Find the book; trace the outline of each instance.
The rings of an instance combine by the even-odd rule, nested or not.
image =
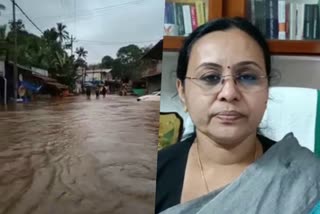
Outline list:
[[[197,16],[196,12],[196,8],[195,4],[193,4],[191,5],[190,6],[191,19],[192,25],[192,30],[194,31],[198,26]]]
[[[286,1],[284,0],[279,0],[278,3],[278,39],[281,40],[285,40],[286,38]]]
[[[175,23],[174,18],[174,16],[173,3],[169,2],[165,2],[165,18],[164,23],[167,24],[173,24]]]
[[[305,3],[296,3],[296,40],[303,40],[304,23],[304,12],[305,6],[304,8]]]
[[[192,31],[192,27],[191,12],[190,5],[186,4],[183,4],[182,6],[183,12],[183,16],[185,31],[185,36],[188,36]]]
[[[261,32],[265,37],[266,35],[266,4],[265,0],[254,0],[254,7],[255,9],[254,14],[255,19],[254,21],[255,25]]]
[[[297,30],[297,23],[296,25],[297,19],[297,14],[296,3],[290,3],[289,6],[290,4],[289,9],[290,7],[289,14],[289,39],[292,40],[296,40]]]
[[[256,24],[255,21],[255,0],[250,0],[250,2],[247,7],[246,14],[246,16],[254,26]]]
[[[176,22],[178,26],[178,35],[182,36],[185,35],[185,28],[184,23],[183,12],[182,5],[181,3],[177,3],[175,4],[176,8]]]
[[[319,14],[320,16],[319,11],[320,13],[319,8],[319,6],[315,4],[314,6],[313,4],[313,14],[314,16],[313,21],[314,19],[313,26],[313,32],[312,39],[320,39],[320,27],[319,23],[320,25],[319,18],[320,20]]]
[[[305,4],[304,7],[304,17],[303,34],[303,39],[309,40],[312,39],[313,35],[314,35],[313,30],[314,32],[313,24],[314,26],[314,16],[313,5],[311,4]]]
[[[269,39],[278,39],[279,26],[278,23],[278,1],[276,0],[266,0],[266,38]]]
[[[195,4],[196,8],[196,12],[197,16],[198,26],[205,24],[205,20],[203,4],[205,4],[201,1],[196,1]]]
[[[290,37],[290,3],[288,2],[286,2],[286,11],[285,16],[286,14],[285,20],[286,18],[285,25],[286,39],[289,39]]]

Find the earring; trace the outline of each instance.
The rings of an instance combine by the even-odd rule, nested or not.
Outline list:
[[[184,106],[184,112],[188,112],[187,106]]]

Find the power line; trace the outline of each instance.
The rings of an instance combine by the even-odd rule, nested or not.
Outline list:
[[[31,23],[33,26],[37,28],[37,30],[39,30],[43,35],[43,32],[31,19],[24,11],[17,3],[12,0],[10,0],[22,13]]]
[[[91,45],[110,45],[123,44],[132,43],[130,44],[139,43],[156,42],[157,42],[161,39],[160,38],[158,39],[151,40],[137,41],[122,41],[106,42],[101,41],[87,40],[82,40],[78,39],[77,41],[87,43],[96,43]]]
[[[112,5],[104,7],[98,8],[91,10],[87,10],[79,11],[77,12],[77,16],[76,18],[84,19],[91,18],[95,16],[103,15],[107,12],[113,11],[114,8],[122,8],[128,6],[132,6],[128,8],[130,8],[138,4],[140,2],[145,0],[137,0],[133,1],[119,4]],[[69,14],[67,15],[52,15],[44,16],[32,17],[35,19],[54,18],[58,18],[58,17],[64,20],[71,20],[75,18],[71,15]]]

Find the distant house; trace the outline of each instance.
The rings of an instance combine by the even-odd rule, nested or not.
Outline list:
[[[18,96],[19,94],[19,88],[25,92],[25,96],[29,98],[33,97],[33,95],[38,94],[46,94],[54,96],[59,95],[65,91],[68,90],[68,86],[58,83],[55,79],[48,77],[48,74],[46,70],[35,68],[31,68],[18,64],[17,69],[18,73],[17,74]],[[7,87],[4,91],[5,87],[4,79],[0,77],[0,104],[4,101],[5,94],[3,93],[6,92],[7,101],[14,99],[14,83],[13,62],[3,61],[5,73],[5,78],[7,81]]]
[[[108,81],[113,81],[113,78],[111,72],[112,69],[92,69],[86,70],[85,68],[79,67],[77,70],[77,74],[79,77],[76,81],[76,93],[85,92],[81,90],[85,90],[85,87],[89,85],[93,86],[98,85],[103,85]]]
[[[142,77],[142,79],[146,81],[146,93],[149,94],[153,92],[153,91],[160,90],[161,88],[161,82],[162,62],[162,61],[163,39],[162,41],[161,39],[157,44],[150,49],[150,51],[145,54],[142,58],[142,60],[145,59],[152,59],[153,63],[151,67],[147,68]]]
[[[108,81],[112,80],[112,76],[111,71],[113,69],[96,69],[92,70],[86,70],[85,73],[85,82],[90,82],[96,84],[94,83],[103,84],[106,82],[104,81]]]

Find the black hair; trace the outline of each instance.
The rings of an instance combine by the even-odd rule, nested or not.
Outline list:
[[[238,17],[232,18],[222,18],[211,21],[199,27],[188,36],[185,40],[183,46],[180,50],[178,59],[178,63],[176,72],[177,74],[177,78],[183,82],[184,82],[186,76],[189,59],[192,48],[195,42],[205,35],[217,31],[225,31],[230,29],[235,28],[239,29],[246,33],[258,43],[264,55],[265,67],[268,78],[269,85],[270,84],[271,60],[270,51],[266,40],[261,32],[252,24],[244,18]]]

